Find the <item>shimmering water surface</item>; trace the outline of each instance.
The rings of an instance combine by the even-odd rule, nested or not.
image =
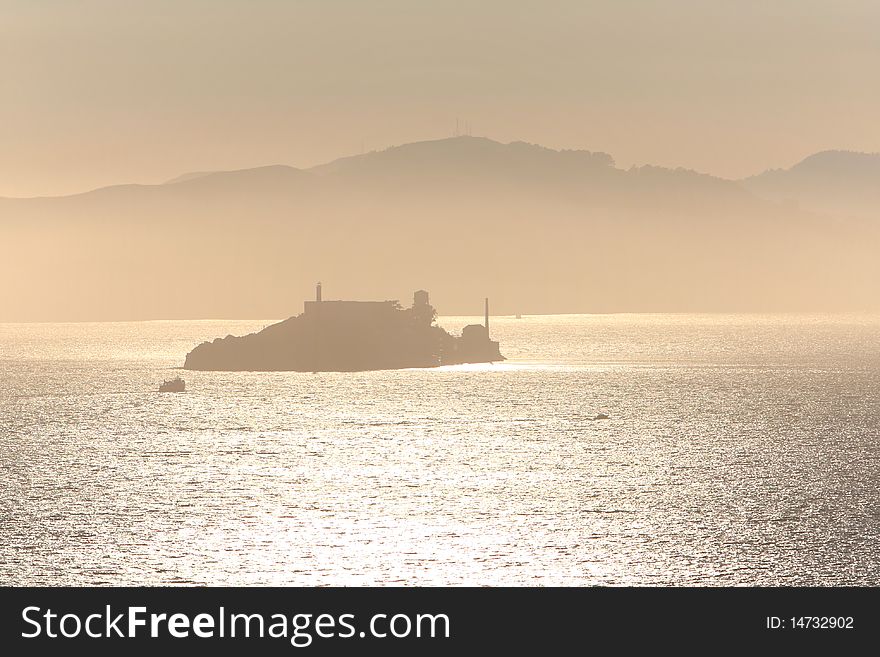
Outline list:
[[[260,329],[267,321],[172,321],[137,323],[0,325],[0,580],[4,584],[457,584],[585,585],[880,584],[880,318],[855,316],[608,315],[493,318],[493,332],[510,361],[494,365],[347,374],[185,372],[187,393],[159,394],[156,387],[200,340]],[[469,318],[441,318],[443,326],[458,330]]]

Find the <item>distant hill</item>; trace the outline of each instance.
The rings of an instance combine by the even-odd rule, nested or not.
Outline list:
[[[201,178],[218,172],[216,171],[200,171],[198,172],[191,172],[180,175],[166,181],[164,184],[173,184],[190,180]]]
[[[454,138],[412,143],[366,154],[347,157],[310,169],[314,174],[379,177],[429,177],[434,176],[464,178],[471,176],[503,178],[513,178],[525,176],[543,178],[591,172],[612,167],[614,163],[611,155],[580,150],[567,150],[559,151],[523,142],[504,144],[483,137],[459,137]]]
[[[286,317],[297,313],[319,279],[331,298],[406,300],[412,289],[428,288],[436,305],[451,313],[479,313],[482,296],[491,296],[496,313],[639,311],[818,310],[878,308],[878,224],[809,212],[805,204],[781,203],[754,180],[735,182],[685,170],[647,166],[620,170],[608,154],[583,151],[559,151],[521,142],[504,144],[476,136],[414,143],[343,159],[305,171],[285,166],[187,174],[160,185],[119,185],[72,196],[28,199],[0,199],[0,243],[13,245],[0,261],[2,280],[23,282],[0,287],[0,321],[240,317]]]
[[[253,168],[229,171],[198,172],[182,175],[163,184],[168,185],[195,184],[200,185],[207,181],[211,183],[230,184],[252,184],[281,183],[295,180],[305,175],[302,170],[286,165],[271,165]]]
[[[744,187],[759,196],[770,199],[798,204],[803,207],[825,213],[880,218],[880,154],[875,154],[833,150],[818,153],[810,156],[788,169],[774,169],[741,181]]]

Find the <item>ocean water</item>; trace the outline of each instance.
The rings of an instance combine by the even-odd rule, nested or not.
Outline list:
[[[158,394],[157,385],[177,373],[187,351],[202,340],[259,329],[269,321],[169,321],[132,323],[0,325],[0,583],[10,585],[66,584],[369,585],[880,585],[880,316],[572,315],[493,319],[492,331],[509,360],[501,364],[361,373],[185,373],[187,393]],[[440,324],[457,330],[472,318],[446,318]]]

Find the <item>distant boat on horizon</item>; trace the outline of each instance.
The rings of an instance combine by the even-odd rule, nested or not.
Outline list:
[[[178,376],[171,380],[164,380],[162,384],[159,387],[159,392],[185,392],[185,381],[180,377]]]

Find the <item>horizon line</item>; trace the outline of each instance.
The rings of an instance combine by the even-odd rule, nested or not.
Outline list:
[[[600,316],[623,315],[683,316],[687,315],[706,316],[880,316],[880,309],[873,310],[836,310],[832,311],[812,310],[763,310],[735,311],[629,311],[572,312],[520,313],[520,319],[532,317]],[[162,323],[177,322],[281,322],[298,315],[291,315],[286,317],[236,317],[177,318],[123,319],[91,320],[28,320],[12,321],[0,320],[0,326],[24,325],[99,324]],[[484,317],[479,314],[438,314],[437,323],[443,318]],[[516,313],[489,314],[493,319],[516,319]]]

